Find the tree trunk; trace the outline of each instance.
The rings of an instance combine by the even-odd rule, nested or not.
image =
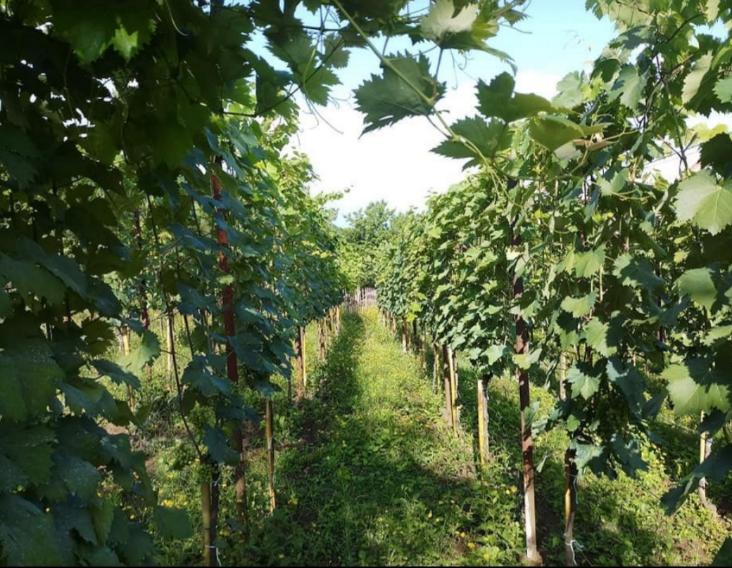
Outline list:
[[[218,464],[211,464],[211,478],[203,482],[201,487],[202,503],[203,555],[205,566],[218,566],[217,533],[217,527],[219,507],[219,482],[220,478]]]
[[[574,547],[573,529],[576,514],[577,494],[577,470],[575,460],[575,451],[569,448],[565,450],[564,463],[565,484],[564,499],[564,528],[565,566],[576,566],[576,561]],[[567,383],[567,362],[566,355],[563,351],[560,355],[559,370],[560,371],[559,392],[560,400],[566,400],[569,392],[571,395],[571,385]]]
[[[224,285],[221,298],[223,315],[224,333],[227,338],[226,349],[226,359],[227,377],[233,383],[238,383],[238,361],[230,339],[236,335],[234,310],[234,294],[232,285]],[[237,512],[241,521],[246,524],[248,520],[246,502],[246,456],[244,452],[242,427],[240,423],[234,430],[232,437],[233,448],[241,457],[235,468],[234,476],[235,484],[235,499]],[[211,177],[212,192],[214,199],[221,200],[221,182],[216,174],[212,172]],[[229,245],[228,236],[224,228],[216,227],[217,243],[226,249]],[[220,270],[224,274],[229,274],[230,270],[226,254],[223,250],[219,255],[218,261]],[[223,209],[217,208],[215,214],[217,219],[223,218]],[[215,163],[220,164],[222,159],[217,158]]]
[[[576,513],[577,493],[577,470],[575,460],[575,451],[568,448],[565,452],[564,464],[565,476],[564,514],[565,528],[564,533],[565,555],[565,566],[576,566],[573,532],[574,522]]]
[[[274,427],[273,423],[274,417],[273,401],[268,396],[265,400],[265,431],[267,455],[268,480],[269,498],[269,502],[270,512],[273,512],[276,506],[276,498],[274,478],[275,466],[275,454],[273,433]]]
[[[518,368],[516,373],[519,386],[521,442],[522,454],[525,526],[527,553],[527,560],[533,564],[541,564],[542,560],[537,547],[535,492],[535,476],[533,460],[533,442],[530,424],[526,418],[530,408],[530,391],[529,376],[527,370]],[[518,315],[515,321],[515,340],[514,349],[516,354],[528,354],[528,327],[522,316]],[[519,300],[523,294],[523,278],[514,276],[513,291],[514,302]],[[515,247],[522,243],[520,236],[514,236],[512,243]]]
[[[489,431],[489,425],[488,402],[489,400],[487,387],[488,381],[479,377],[477,380],[478,438],[478,445],[479,461],[481,466],[485,467],[490,460]]]
[[[707,491],[708,483],[705,477],[699,479],[698,494],[701,502],[704,507],[715,513],[717,512],[716,506],[708,499]],[[699,463],[703,463],[709,456],[712,450],[712,439],[708,436],[707,432],[702,432],[700,437],[699,454]],[[701,421],[705,420],[703,411],[701,414]]]

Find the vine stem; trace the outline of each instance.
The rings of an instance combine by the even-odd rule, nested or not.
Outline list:
[[[184,411],[182,401],[183,401],[182,386],[180,382],[175,351],[174,342],[172,347],[173,351],[172,354],[173,368],[180,414],[188,437],[192,444],[201,464],[205,462],[205,458],[204,454],[196,440],[191,429]],[[161,248],[158,230],[153,215],[153,210],[150,195],[146,195],[151,226],[157,251],[160,252]],[[169,298],[166,292],[162,289],[163,300],[167,314],[171,314],[171,308]],[[161,275],[162,273],[162,260],[159,269]]]

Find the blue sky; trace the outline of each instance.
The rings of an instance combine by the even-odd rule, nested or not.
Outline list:
[[[441,135],[422,117],[406,119],[395,125],[362,136],[362,117],[356,108],[350,92],[373,73],[379,73],[378,59],[366,49],[352,52],[349,66],[339,73],[344,86],[333,90],[334,98],[327,106],[308,109],[301,97],[301,128],[291,147],[308,155],[318,178],[312,185],[311,192],[348,190],[345,197],[333,205],[338,208],[341,223],[345,214],[363,207],[373,200],[383,199],[396,209],[422,208],[429,194],[444,191],[464,177],[461,162],[436,155],[429,150],[441,142]],[[528,17],[513,29],[504,27],[488,45],[506,52],[513,58],[517,68],[517,91],[534,92],[547,97],[554,96],[556,83],[567,73],[588,68],[613,36],[613,28],[611,22],[599,20],[584,8],[585,0],[531,0],[524,9]],[[499,73],[510,69],[506,64],[487,54],[472,55],[463,70],[454,70],[449,58],[443,60],[440,79],[447,82],[448,93],[440,105],[452,120],[472,114],[475,105],[474,92],[478,78],[488,82]],[[391,40],[389,51],[406,47]],[[261,50],[262,42],[256,41],[254,49]],[[418,4],[426,5],[428,0],[419,0]]]
[[[490,46],[506,52],[514,59],[518,70],[540,70],[548,74],[564,75],[571,71],[580,69],[599,55],[602,49],[613,36],[613,26],[607,19],[599,20],[584,8],[585,0],[531,0],[525,7],[527,18],[516,25],[516,30],[509,27],[501,29],[496,37],[488,41]],[[373,54],[364,50],[352,52],[349,66],[340,74],[343,85],[352,89],[371,74],[378,72],[378,62]],[[459,81],[471,77],[487,79],[509,68],[488,54],[473,54]],[[449,66],[445,64],[443,79],[454,83],[455,78]],[[392,43],[389,49],[400,49],[400,45]]]

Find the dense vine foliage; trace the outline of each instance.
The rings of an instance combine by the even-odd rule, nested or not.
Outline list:
[[[643,468],[638,447],[666,397],[679,415],[704,416],[699,432],[715,438],[714,450],[665,497],[671,509],[704,478],[720,480],[730,471],[730,263],[728,244],[732,222],[731,139],[727,131],[693,132],[684,122],[692,115],[731,111],[730,2],[665,0],[589,0],[589,8],[614,20],[619,32],[588,74],[572,73],[563,80],[555,100],[514,92],[514,79],[507,72],[478,85],[478,114],[450,125],[435,108],[446,92],[439,70],[443,51],[483,50],[511,65],[510,57],[486,45],[501,27],[521,20],[521,2],[441,0],[417,9],[406,0],[263,0],[227,5],[221,0],[121,0],[100,8],[94,0],[0,0],[0,319],[0,560],[12,564],[138,564],[154,559],[150,527],[161,537],[179,538],[190,531],[188,520],[175,509],[158,505],[142,453],[133,448],[127,430],[144,423],[147,409],[135,400],[148,368],[163,353],[170,362],[175,404],[201,485],[204,561],[215,565],[221,472],[231,465],[239,527],[247,524],[245,423],[260,419],[251,397],[272,398],[275,375],[290,376],[293,339],[301,346],[304,324],[330,315],[347,289],[371,283],[374,268],[358,272],[358,253],[332,226],[324,201],[303,190],[313,176],[305,158],[284,151],[296,127],[294,96],[325,105],[352,48],[366,48],[378,56],[383,68],[355,91],[369,131],[411,116],[434,116],[446,137],[436,151],[480,168],[462,187],[434,199],[426,215],[404,217],[379,281],[382,306],[404,322],[417,321],[436,343],[464,353],[486,376],[515,371],[521,380],[525,479],[531,480],[531,434],[561,426],[568,434],[568,478],[588,467],[602,473]],[[563,399],[552,414],[538,421],[528,403],[528,375],[550,377],[563,388]],[[670,152],[679,159],[679,178],[669,181],[649,175],[648,165]],[[413,50],[382,54],[375,38],[411,39]],[[116,360],[110,355],[117,333],[126,341],[125,356]],[[150,327],[154,320],[168,325],[166,347]],[[186,352],[180,353],[173,329],[182,320]],[[699,148],[701,167],[693,165],[691,146]],[[424,53],[436,45],[441,55],[434,60]],[[271,437],[271,403],[266,412]]]
[[[409,225],[385,261],[379,296],[383,307],[397,318],[421,323],[435,341],[463,352],[486,377],[510,371],[529,371],[541,384],[550,379],[562,393],[554,413],[541,419],[525,407],[535,434],[559,426],[568,434],[567,473],[572,500],[577,486],[572,480],[586,468],[613,476],[618,467],[629,473],[645,467],[639,449],[666,397],[678,415],[702,416],[699,434],[717,437],[712,452],[663,499],[670,511],[705,477],[721,482],[732,468],[729,432],[731,385],[726,372],[728,361],[729,260],[725,245],[730,227],[729,132],[687,128],[689,117],[730,112],[730,5],[714,2],[589,2],[595,13],[613,18],[619,32],[588,73],[572,73],[559,82],[559,93],[551,102],[535,95],[515,93],[513,77],[505,73],[477,86],[478,115],[450,125],[451,136],[434,151],[481,166],[481,171],[461,186],[431,200],[428,210]],[[679,172],[669,180],[653,173],[653,163],[670,154],[679,165]],[[529,349],[511,349],[527,323],[531,340]],[[711,33],[703,27],[723,23],[723,32]]]

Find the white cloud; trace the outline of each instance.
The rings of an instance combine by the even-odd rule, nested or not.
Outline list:
[[[305,112],[301,115],[301,129],[293,146],[308,155],[319,178],[313,185],[314,192],[350,190],[348,194],[336,204],[342,214],[356,210],[375,200],[383,199],[400,211],[423,206],[426,198],[432,192],[442,192],[464,178],[463,161],[445,158],[429,151],[443,141],[443,136],[423,117],[405,119],[394,125],[360,136],[363,127],[362,116],[348,100],[319,109],[322,119],[311,113]],[[448,122],[476,113],[475,83],[465,82],[447,94],[439,106]],[[535,92],[550,98],[555,92],[555,86],[560,77],[538,71],[519,72],[516,79],[518,92]]]

